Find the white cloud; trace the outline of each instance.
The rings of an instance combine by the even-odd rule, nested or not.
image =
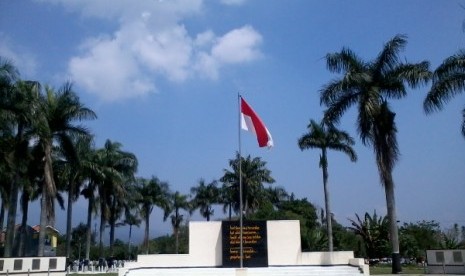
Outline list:
[[[73,80],[79,85],[84,87],[89,92],[98,94],[99,97],[106,101],[112,101],[142,95],[154,90],[155,88],[154,84],[147,79],[138,68],[137,63],[127,52],[117,39],[110,40],[106,39],[96,41],[94,46],[88,48],[86,54],[82,56],[72,58],[69,63],[69,72]]]
[[[222,62],[232,64],[237,63],[241,63],[251,61],[255,59],[261,55],[258,47],[261,43],[262,39],[261,35],[250,26],[246,26],[232,31],[231,31],[219,39],[217,44],[213,46],[212,52],[212,56]]]
[[[112,34],[104,34],[99,37],[87,38],[80,47],[81,54],[70,59],[68,67],[69,74],[76,85],[83,87],[85,91],[95,94],[106,101],[111,101],[143,95],[156,90],[156,79],[162,77],[174,82],[180,82],[190,78],[199,77],[211,79],[218,79],[221,67],[250,62],[261,56],[259,47],[262,41],[261,35],[249,25],[232,30],[222,36],[217,36],[210,30],[195,34],[189,34],[182,22],[187,17],[201,14],[204,0],[140,0],[136,1],[126,0],[119,1],[101,0],[39,0],[42,1],[61,4],[71,11],[78,11],[84,16],[104,19],[117,20],[117,30]]]
[[[250,62],[258,58],[262,55],[259,49],[262,39],[261,35],[250,26],[244,26],[244,27],[237,29],[231,31],[221,37],[215,37],[213,33],[209,31],[198,35],[195,41],[197,46],[205,48],[209,47],[210,49],[208,53],[203,51],[198,52],[195,66],[194,66],[200,75],[213,79],[217,79],[220,67],[230,64],[237,64]]]
[[[192,43],[185,30],[182,26],[175,26],[175,27],[156,33],[147,32],[133,41],[132,50],[141,65],[148,67],[152,72],[164,74],[169,80],[178,81],[184,80],[188,77],[190,60],[192,49]]]

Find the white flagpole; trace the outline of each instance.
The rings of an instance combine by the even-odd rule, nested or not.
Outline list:
[[[239,190],[240,196],[239,194],[240,206],[239,210],[240,212],[240,246],[240,268],[243,268],[243,199],[242,174],[241,161],[242,157],[241,154],[241,97],[239,93],[238,95],[239,117],[238,131],[239,151]]]

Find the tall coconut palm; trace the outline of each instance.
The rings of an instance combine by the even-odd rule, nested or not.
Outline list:
[[[355,143],[353,138],[346,132],[338,129],[332,124],[324,121],[318,123],[311,119],[308,128],[308,132],[301,136],[298,141],[298,145],[301,150],[310,149],[320,149],[321,151],[319,165],[322,170],[323,176],[323,183],[325,203],[326,221],[328,240],[328,250],[333,251],[332,219],[330,204],[330,199],[328,187],[328,169],[327,150],[333,150],[342,152],[349,156],[349,157],[353,163],[357,160],[357,156],[352,147]]]
[[[443,62],[434,72],[432,80],[432,86],[424,101],[424,110],[428,113],[438,110],[442,110],[443,106],[451,100],[455,96],[465,91],[465,50],[460,50],[459,52],[445,59]],[[463,120],[461,130],[463,136],[465,137],[465,107],[462,111]]]
[[[87,213],[86,232],[85,259],[89,259],[90,255],[90,250],[92,238],[92,214],[97,213],[96,195],[97,184],[104,182],[105,173],[108,171],[103,162],[103,158],[95,148],[91,147],[89,154],[89,158],[87,167],[88,169],[87,174],[89,178],[82,190],[81,193],[88,201]]]
[[[171,213],[171,222],[173,229],[173,233],[175,237],[175,253],[178,254],[179,252],[179,233],[181,225],[184,220],[184,216],[181,214],[181,210],[188,211],[190,213],[192,209],[191,203],[188,200],[188,196],[181,194],[178,190],[170,197],[170,202],[169,213]]]
[[[1,135],[0,140],[1,153],[0,174],[1,181],[0,190],[2,200],[1,211],[1,218],[0,225],[3,229],[5,210],[10,200],[14,200],[15,207],[8,208],[6,236],[4,250],[4,257],[11,257],[14,238],[14,228],[19,188],[13,183],[14,175],[14,150],[11,150],[11,145],[16,141],[14,132],[16,127],[15,114],[12,109],[14,101],[13,100],[15,92],[15,83],[19,77],[19,72],[12,62],[0,56],[0,130]]]
[[[235,201],[234,208],[236,212],[239,210],[239,171],[239,162],[241,165],[243,192],[243,208],[246,217],[257,210],[265,198],[263,183],[267,183],[270,184],[276,182],[271,176],[271,171],[266,168],[266,162],[257,157],[252,159],[250,155],[245,158],[236,153],[236,158],[229,161],[229,164],[232,170],[224,169],[224,175],[220,180],[224,183],[230,184],[235,195]]]
[[[97,151],[97,158],[102,174],[97,184],[98,188],[100,212],[100,222],[99,247],[100,257],[103,257],[103,234],[107,221],[110,225],[110,249],[112,249],[114,240],[114,234],[116,225],[116,221],[122,213],[124,204],[125,197],[127,197],[126,186],[130,184],[134,178],[134,175],[137,170],[137,159],[134,154],[121,150],[122,144],[107,139],[103,148]]]
[[[34,131],[38,139],[38,147],[43,151],[43,158],[44,186],[42,190],[40,226],[38,252],[38,256],[43,256],[44,252],[45,236],[45,232],[47,224],[54,225],[54,218],[55,216],[53,204],[53,200],[57,192],[53,169],[52,150],[53,143],[55,142],[62,147],[72,147],[71,136],[86,136],[90,135],[88,129],[81,125],[77,125],[74,123],[84,120],[97,118],[95,113],[81,103],[77,94],[73,91],[72,84],[67,82],[57,91],[50,87],[45,87],[45,93],[40,100],[40,107],[37,115],[40,120]]]
[[[11,257],[15,233],[16,215],[17,211],[18,195],[21,185],[27,178],[27,169],[30,158],[29,143],[31,130],[36,122],[35,114],[38,104],[38,92],[41,86],[36,82],[27,82],[18,80],[8,86],[2,80],[1,95],[1,100],[0,119],[3,134],[12,134],[9,138],[10,148],[6,151],[9,161],[9,165],[3,168],[8,168],[10,186],[8,190],[9,194],[8,202],[9,206],[7,217],[7,225],[6,238],[4,250],[4,257]],[[1,79],[6,79],[2,76]]]
[[[141,212],[140,213],[141,217],[143,218],[145,223],[144,240],[145,254],[149,254],[150,216],[155,206],[161,208],[164,212],[164,221],[168,217],[170,200],[170,194],[169,187],[168,183],[160,180],[156,177],[153,176],[150,180],[139,178],[137,182],[137,189],[140,196],[136,201],[140,207]]]
[[[139,227],[142,221],[139,214],[139,210],[138,208],[134,206],[135,207],[130,207],[126,209],[125,210],[125,218],[124,223],[125,225],[129,225],[128,242],[128,246],[127,257],[128,261],[133,259],[132,248],[131,246],[132,242],[132,230],[133,226],[135,226]]]
[[[65,147],[60,148],[60,158],[56,161],[59,179],[66,184],[68,194],[67,201],[67,212],[66,243],[65,254],[68,259],[71,254],[71,242],[73,203],[77,201],[79,197],[81,188],[85,182],[89,180],[89,173],[92,168],[93,163],[91,162],[93,143],[93,137],[89,136],[78,136],[71,139],[72,144]]]
[[[220,203],[220,190],[217,186],[217,181],[213,181],[207,184],[206,184],[204,179],[200,179],[198,184],[199,185],[191,188],[191,193],[193,194],[192,205],[193,209],[199,209],[201,216],[205,218],[208,221],[210,221],[210,218],[214,213],[213,205]]]
[[[392,177],[392,172],[399,155],[396,135],[397,131],[394,119],[395,115],[388,103],[388,99],[400,99],[407,95],[406,85],[414,88],[427,83],[431,76],[428,62],[414,63],[402,62],[398,54],[404,48],[407,42],[405,36],[397,35],[386,43],[381,51],[373,61],[366,62],[361,59],[350,49],[344,48],[339,52],[326,55],[327,67],[331,72],[343,74],[342,76],[330,82],[322,88],[320,100],[328,107],[325,113],[325,120],[337,122],[346,111],[353,105],[357,105],[358,114],[357,123],[357,129],[363,144],[373,147],[380,177],[381,183],[385,190],[392,246],[392,272],[397,274],[401,271],[399,251],[399,243],[394,191],[394,181]]]

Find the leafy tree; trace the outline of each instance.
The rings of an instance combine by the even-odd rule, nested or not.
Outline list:
[[[355,143],[353,138],[347,133],[336,128],[333,124],[323,121],[318,124],[315,120],[310,120],[308,127],[308,132],[300,137],[298,141],[298,145],[301,150],[310,149],[320,149],[321,151],[319,165],[322,169],[323,177],[323,182],[325,202],[327,234],[328,240],[328,250],[333,252],[332,218],[330,204],[330,199],[328,185],[328,178],[329,176],[328,171],[327,150],[333,150],[342,152],[348,155],[350,159],[354,162],[357,160],[357,156],[352,147]]]
[[[442,64],[438,66],[434,72],[432,80],[432,86],[424,101],[424,109],[428,114],[434,111],[441,110],[444,106],[447,103],[454,97],[460,93],[465,91],[465,50],[460,50],[459,52],[445,59]],[[465,137],[465,107],[462,111],[463,120],[461,130],[463,136]]]
[[[72,249],[73,254],[69,254],[71,255],[67,258],[77,259],[81,259],[83,256],[84,258],[84,253],[86,238],[87,227],[84,223],[80,223],[80,224],[72,229],[71,234],[71,240],[70,244]]]
[[[263,183],[267,183],[270,184],[276,182],[271,176],[271,171],[266,168],[266,162],[262,161],[258,156],[252,159],[250,155],[245,158],[241,156],[240,157],[238,152],[235,159],[230,159],[229,164],[232,170],[224,169],[224,176],[220,179],[222,183],[227,183],[231,188],[234,196],[233,197],[235,201],[233,205],[234,210],[238,212],[240,204],[239,187],[239,173],[242,172],[243,200],[243,209],[246,217],[253,213],[265,200]]]
[[[217,186],[217,181],[213,181],[207,184],[206,184],[204,179],[201,179],[196,187],[191,187],[191,192],[194,197],[192,200],[192,209],[200,209],[200,214],[208,221],[210,221],[210,218],[214,213],[213,205],[220,202],[220,190]]]
[[[460,244],[464,242],[461,239],[461,229],[460,229],[458,224],[456,223],[450,228],[445,230],[443,234],[442,235],[441,248],[446,249],[459,249],[463,247],[464,246]],[[462,231],[463,229],[465,227],[462,227]]]
[[[358,214],[355,214],[357,220],[349,219],[352,226],[348,227],[354,233],[362,238],[365,247],[365,251],[369,259],[376,258],[381,258],[386,257],[389,253],[390,248],[389,244],[388,217],[378,216],[375,211],[373,215],[371,215],[367,212],[365,213],[363,222],[360,218]]]
[[[416,223],[404,223],[400,228],[400,246],[402,255],[408,257],[420,259],[424,259],[426,250],[432,249],[436,249],[440,248],[440,242],[441,232],[439,223],[434,221],[427,221],[423,220]]]
[[[150,248],[150,252],[155,252],[158,254],[172,254],[176,252],[175,243],[176,245],[176,239],[174,235],[167,235],[161,236],[151,240],[149,244]],[[179,245],[178,252],[181,254],[186,254],[189,252],[188,243],[188,228],[187,224],[182,224],[179,229]]]
[[[396,133],[395,114],[391,109],[388,100],[401,98],[407,96],[406,84],[414,88],[423,83],[427,83],[431,76],[428,62],[414,63],[402,62],[398,53],[404,48],[407,42],[405,36],[397,35],[386,43],[380,53],[373,61],[365,62],[349,49],[343,48],[341,52],[326,55],[327,67],[331,72],[343,74],[340,78],[334,79],[321,89],[320,101],[328,107],[325,113],[325,121],[338,122],[342,115],[353,105],[358,105],[357,129],[363,144],[373,147],[380,177],[381,183],[385,190],[388,216],[390,223],[390,232],[393,260],[391,272],[395,274],[401,271],[399,249],[399,243],[394,191],[394,181],[392,175],[394,167],[399,155]]]
[[[277,204],[276,209],[270,201],[266,202],[259,207],[256,212],[249,217],[250,219],[261,220],[299,220],[300,224],[301,242],[303,250],[319,250],[320,241],[316,241],[320,238],[326,243],[327,241],[326,237],[321,236],[319,237],[316,236],[316,230],[320,228],[317,219],[316,209],[306,198],[302,199],[295,199],[292,195],[286,200],[284,200]]]
[[[334,222],[332,223],[333,229],[334,249],[341,251],[354,251],[355,256],[362,256],[363,252],[361,244],[361,240],[356,234],[349,230],[336,221],[333,216],[332,221]]]

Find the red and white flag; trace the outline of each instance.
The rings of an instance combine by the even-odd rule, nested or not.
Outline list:
[[[245,130],[253,133],[257,136],[257,140],[260,147],[269,147],[267,148],[273,147],[273,140],[271,135],[265,125],[259,117],[241,96],[241,128]]]

